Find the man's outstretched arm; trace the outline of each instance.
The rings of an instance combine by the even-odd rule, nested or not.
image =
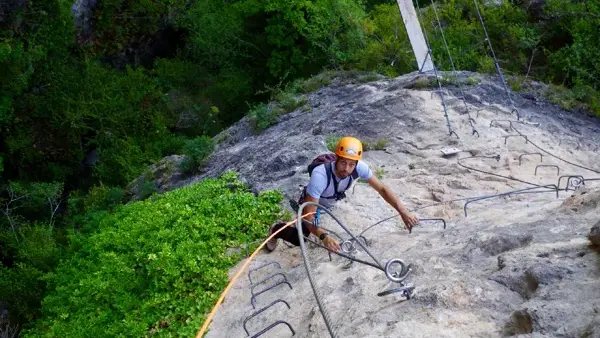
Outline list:
[[[395,209],[396,209],[401,216],[406,227],[409,231],[412,227],[418,223],[418,218],[415,214],[410,212],[393,192],[389,187],[384,184],[373,174],[367,181],[373,189],[374,189],[381,195],[383,199]]]

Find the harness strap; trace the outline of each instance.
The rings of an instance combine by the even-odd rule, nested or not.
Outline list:
[[[333,176],[333,170],[331,166],[333,162],[325,164],[326,173],[327,177],[327,184],[326,189],[329,185],[333,177],[334,190],[334,195],[329,197],[320,197],[326,199],[333,199],[340,200],[346,197],[345,191],[338,191],[338,182]],[[353,182],[358,176],[358,172],[357,172],[356,167],[350,176],[350,179],[346,187],[349,188]]]

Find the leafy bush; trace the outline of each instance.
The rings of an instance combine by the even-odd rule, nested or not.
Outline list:
[[[288,92],[282,92],[274,98],[278,101],[277,102],[278,106],[282,108],[283,112],[290,112],[299,107],[305,104],[307,100],[305,96],[302,96],[298,99],[295,94]]]
[[[104,185],[102,186],[96,186],[91,189],[86,196],[84,200],[84,211],[112,210],[123,202],[125,194],[125,192],[122,188],[118,187],[109,187]]]
[[[37,224],[29,225],[25,224],[20,226],[16,232],[9,230],[0,231],[0,243],[4,244],[2,251],[3,256],[12,257],[14,265],[10,268],[0,265],[0,299],[7,303],[14,322],[22,323],[40,316],[41,301],[46,289],[46,283],[43,278],[44,274],[53,270],[61,258],[61,251],[54,238],[53,227],[43,224]]]
[[[93,167],[96,180],[104,182],[107,184],[115,186],[123,185],[132,180],[142,173],[145,166],[149,165],[153,160],[158,159],[158,154],[151,156],[142,149],[140,144],[131,139],[112,139],[102,142],[105,144],[99,149],[100,155],[100,159],[97,164]]]
[[[174,0],[136,1],[131,2],[115,0],[106,0],[98,2],[94,9],[93,26],[93,48],[88,52],[102,53],[106,55],[114,55],[119,53],[124,47],[145,36],[155,33],[161,29],[164,24],[164,18],[169,12],[178,13],[179,6],[182,6],[182,1]]]
[[[152,153],[160,154],[160,157],[163,157],[176,154],[181,154],[184,146],[187,140],[189,139],[184,136],[169,134],[164,139],[158,140],[153,143],[154,149],[153,148]]]
[[[195,138],[197,139],[187,141],[183,149],[185,157],[182,163],[182,168],[184,172],[190,172],[197,169],[199,166],[203,165],[206,158],[214,151],[215,145],[215,141],[211,138],[204,136]]]
[[[563,86],[554,85],[550,85],[547,89],[546,94],[550,102],[555,104],[566,110],[571,110],[579,105],[576,97],[574,92]]]
[[[140,199],[143,200],[150,196],[158,191],[157,187],[153,181],[144,181],[141,186],[140,191]]]
[[[121,207],[112,215],[107,215],[100,223],[100,228],[88,238],[79,238],[82,248],[73,257],[61,263],[53,274],[46,276],[51,290],[43,302],[43,316],[34,329],[26,331],[26,337],[104,337],[127,336],[137,337],[152,335],[160,337],[184,336],[189,337],[194,335],[228,281],[228,271],[240,257],[236,255],[226,255],[226,248],[236,246],[265,237],[269,225],[283,215],[279,204],[284,199],[280,192],[268,191],[255,196],[231,171],[216,179],[207,179],[197,184],[159,195],[154,199],[134,203]]]
[[[341,139],[342,137],[343,136],[332,135],[328,135],[326,138],[327,149],[331,151],[331,152],[335,152],[336,150],[337,145]]]
[[[45,291],[45,282],[41,279],[45,273],[28,264],[21,263],[17,263],[11,268],[4,267],[0,261],[0,297],[11,310],[11,322],[25,322],[30,321],[40,316],[41,301]]]
[[[265,104],[261,103],[254,106],[248,113],[249,118],[252,126],[255,133],[258,133],[263,130],[276,123],[277,119],[282,111],[277,107],[271,104]]]
[[[375,150],[384,150],[389,140],[385,138],[381,138],[373,142],[367,141],[363,141],[363,149],[364,151]]]
[[[358,81],[362,83],[377,81],[380,79],[379,75],[374,73],[370,73],[368,74],[367,74],[359,76]]]
[[[156,77],[159,84],[164,88],[168,90],[173,89],[183,89],[191,91],[201,90],[204,80],[209,74],[202,66],[190,61],[177,59],[168,59],[160,58],[155,61],[155,65],[152,72]]]
[[[377,168],[375,172],[376,177],[380,180],[384,179],[383,178],[383,174],[384,176],[385,172],[383,168]]]
[[[327,75],[327,73],[323,73],[316,76],[311,76],[310,78],[303,80],[298,80],[298,91],[304,93],[310,93],[330,84],[331,80]]]
[[[0,221],[0,225],[6,222],[14,230],[19,224],[28,220],[33,221],[37,220],[44,221],[49,221],[51,226],[54,224],[58,209],[61,203],[61,198],[63,191],[63,184],[56,182],[49,183],[41,182],[34,182],[10,181],[0,189],[0,202],[4,207],[2,219]]]

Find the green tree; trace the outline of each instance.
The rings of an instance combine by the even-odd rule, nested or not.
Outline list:
[[[397,76],[417,69],[416,60],[397,4],[384,4],[380,5],[376,5],[370,13],[370,18],[363,20],[363,29],[369,38],[366,47],[358,53],[358,60],[356,63],[356,67],[363,70],[368,70],[378,72],[390,76]]]

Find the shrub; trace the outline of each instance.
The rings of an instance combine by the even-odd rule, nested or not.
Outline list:
[[[226,254],[227,247],[236,247],[265,236],[268,226],[283,215],[280,206],[283,196],[279,191],[265,191],[256,196],[231,171],[216,179],[208,179],[193,185],[159,195],[154,199],[137,202],[120,207],[115,213],[102,219],[98,231],[85,238],[78,237],[81,244],[79,252],[58,266],[55,273],[47,276],[50,292],[43,302],[43,316],[33,329],[27,330],[26,337],[105,337],[128,336],[136,337],[152,335],[161,337],[178,336],[190,337],[194,335],[228,281],[228,270],[235,265],[241,254]]]
[[[0,231],[0,242],[4,245],[2,255],[13,258],[13,264],[12,268],[4,267],[0,262],[0,298],[11,309],[12,321],[19,323],[39,317],[41,302],[46,289],[46,283],[43,278],[44,274],[53,270],[61,258],[61,251],[55,240],[53,227],[45,224],[36,224],[30,225],[24,224],[15,232],[8,230]]]
[[[366,74],[359,76],[358,81],[362,83],[371,82],[380,80],[380,78],[378,74],[374,73],[370,73]]]
[[[330,84],[331,80],[326,74],[319,74],[321,75],[311,77],[305,80],[301,81],[299,87],[299,91],[303,93],[310,93]]]
[[[143,200],[147,198],[158,191],[158,190],[154,182],[154,181],[149,180],[151,181],[144,181],[141,186],[140,191],[140,199]]]
[[[373,142],[371,142],[367,141],[363,142],[363,149],[364,151],[373,150],[381,150],[385,149],[386,146],[388,142],[389,141],[385,138],[381,138]]]
[[[119,187],[111,187],[102,185],[104,186],[95,186],[91,189],[85,197],[84,202],[84,207],[86,211],[105,210],[111,210],[122,203],[124,198],[125,193],[123,189]]]
[[[182,163],[182,170],[185,172],[190,172],[196,169],[200,166],[204,164],[205,159],[214,151],[215,146],[215,142],[210,137],[202,136],[186,142],[183,148],[183,150],[185,157]]]
[[[278,116],[279,118],[280,110],[277,108],[270,104],[265,104],[261,103],[256,105],[249,111],[248,115],[253,129],[256,134],[263,130],[276,123]]]
[[[341,139],[342,137],[343,136],[332,135],[328,135],[326,139],[327,148],[332,152],[335,152],[336,150],[337,145]]]
[[[163,157],[175,154],[180,154],[183,150],[183,148],[187,139],[183,136],[175,135],[168,135],[163,139],[159,140],[154,143],[154,146],[157,148],[155,152],[158,153]]]
[[[308,101],[304,95],[299,98],[294,94],[290,92],[280,92],[275,98],[278,104],[278,106],[282,108],[283,112],[290,112],[299,107],[305,104]]]

